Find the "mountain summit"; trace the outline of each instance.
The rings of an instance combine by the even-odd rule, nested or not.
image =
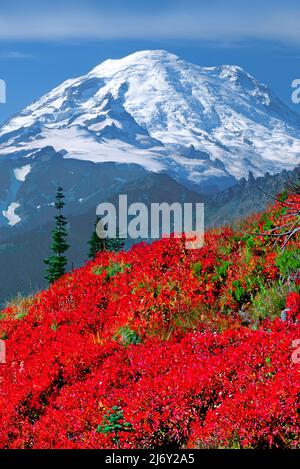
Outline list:
[[[64,154],[64,158],[91,161],[97,163],[107,162],[139,165],[149,172],[165,172],[182,184],[203,190],[210,186],[218,190],[229,186],[242,177],[247,177],[250,171],[256,176],[262,176],[267,172],[274,173],[293,168],[300,162],[300,117],[279,100],[272,91],[238,66],[224,65],[213,67],[201,67],[187,62],[168,52],[159,50],[149,50],[135,53],[119,60],[108,60],[92,69],[87,75],[68,80],[25,109],[0,128],[0,156],[31,156],[42,149],[50,146]]]

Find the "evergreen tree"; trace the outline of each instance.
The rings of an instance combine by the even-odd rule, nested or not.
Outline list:
[[[89,246],[89,258],[95,259],[97,252],[112,251],[117,252],[122,250],[125,244],[124,239],[121,238],[118,230],[116,238],[108,238],[110,237],[103,238],[99,237],[96,230],[98,222],[100,221],[100,217],[97,217],[95,224],[95,228],[92,234],[90,241],[88,242]],[[105,227],[102,228],[105,230]]]
[[[126,421],[123,414],[123,410],[118,406],[113,406],[111,411],[104,416],[102,425],[98,425],[97,430],[96,428],[96,433],[108,434],[112,434],[112,440],[118,449],[120,448],[120,433],[129,432],[134,432],[134,428],[132,424]]]
[[[100,217],[97,217],[96,220],[95,224],[95,228],[92,234],[90,241],[88,242],[89,246],[89,255],[88,253],[89,258],[95,259],[96,255],[98,252],[102,252],[106,250],[106,239],[104,238],[100,238],[97,233],[96,229],[97,225],[100,220]]]
[[[67,264],[67,259],[64,253],[68,250],[69,246],[66,241],[67,233],[65,227],[67,224],[66,218],[62,215],[62,210],[65,205],[63,198],[64,199],[63,189],[59,186],[57,190],[55,206],[57,210],[57,215],[55,216],[56,224],[55,228],[52,233],[52,240],[51,249],[53,254],[43,261],[48,266],[46,278],[50,284],[57,280],[65,273],[65,269]]]
[[[117,229],[117,234],[116,238],[108,238],[107,241],[107,250],[110,251],[118,252],[122,250],[123,249],[125,244],[125,240],[124,239],[120,237],[119,231]]]

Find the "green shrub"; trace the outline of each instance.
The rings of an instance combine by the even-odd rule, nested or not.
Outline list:
[[[112,436],[112,442],[117,446],[115,447],[120,448],[120,433],[127,432],[133,432],[134,430],[133,425],[129,422],[126,421],[123,414],[123,410],[118,406],[113,406],[111,411],[104,416],[102,425],[98,425],[97,430],[96,428],[96,433],[108,434]]]
[[[268,219],[268,213],[267,215],[266,213],[262,215],[262,221],[264,221],[264,230],[267,231],[275,227],[274,223],[273,222],[269,217]]]
[[[256,295],[252,301],[252,304],[250,308],[249,313],[254,319],[274,318],[279,316],[281,312],[285,307],[286,298],[288,291],[288,286],[279,283],[267,288],[262,286],[260,290]]]
[[[228,244],[224,245],[220,245],[218,248],[218,253],[221,255],[228,256],[232,253],[233,247],[232,249],[231,243],[230,245],[228,240]]]
[[[247,294],[246,290],[244,289],[240,280],[234,280],[232,283],[233,288],[230,292],[234,300],[238,302],[238,303],[242,303],[245,298]]]
[[[220,264],[218,265],[217,266],[215,270],[215,274],[212,278],[213,281],[216,281],[220,279],[220,277],[223,281],[226,278],[228,269],[232,262],[219,260]]]
[[[201,275],[202,271],[202,266],[201,262],[196,262],[196,263],[192,265],[192,271],[198,278]]]
[[[288,278],[291,274],[296,273],[299,269],[300,271],[300,250],[298,249],[287,249],[284,251],[279,253],[276,259],[276,265],[279,269],[280,273],[284,278]]]
[[[137,344],[141,342],[141,338],[139,337],[137,333],[128,326],[122,326],[124,327],[120,327],[116,334],[114,338],[120,338],[122,342],[123,345],[127,346],[133,344]]]
[[[100,275],[105,271],[106,273],[105,280],[108,280],[120,273],[124,273],[126,269],[130,268],[131,266],[130,264],[118,263],[112,263],[105,267],[101,266],[94,270],[95,275]]]

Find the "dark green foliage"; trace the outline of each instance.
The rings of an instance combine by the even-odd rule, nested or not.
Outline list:
[[[121,341],[124,346],[128,346],[133,344],[136,345],[140,343],[141,343],[141,339],[137,333],[128,326],[122,326],[118,331],[115,338],[120,337]]]
[[[53,254],[43,261],[48,266],[46,278],[49,282],[51,284],[65,274],[65,270],[67,263],[67,259],[64,253],[68,250],[69,246],[66,241],[67,233],[65,227],[67,224],[66,218],[62,214],[62,210],[65,205],[64,200],[63,202],[64,196],[62,187],[58,187],[56,198],[55,206],[57,210],[57,215],[55,216],[56,224],[55,228],[52,233],[52,240],[51,249]]]
[[[122,250],[124,247],[125,243],[124,239],[120,237],[119,233],[117,231],[117,237],[115,238],[108,238],[107,241],[107,250],[110,251],[118,252]]]
[[[132,424],[126,421],[123,414],[123,410],[118,406],[113,406],[111,411],[104,416],[102,425],[98,425],[96,432],[106,434],[112,434],[112,440],[115,445],[120,449],[120,438],[119,434],[123,432],[133,432],[134,430]]]
[[[108,237],[104,238],[100,238],[98,235],[96,230],[98,222],[100,221],[100,217],[97,217],[95,224],[95,228],[92,234],[91,238],[89,242],[89,255],[88,253],[89,258],[95,259],[98,252],[111,251],[118,252],[123,249],[125,244],[124,240],[120,236],[118,231],[117,234],[117,238],[111,238]]]
[[[100,238],[97,233],[96,230],[97,225],[100,219],[98,216],[95,223],[95,228],[92,234],[90,241],[88,242],[89,246],[89,252],[88,254],[89,258],[95,259],[96,255],[98,252],[102,252],[106,250],[106,244],[107,240],[105,239]]]

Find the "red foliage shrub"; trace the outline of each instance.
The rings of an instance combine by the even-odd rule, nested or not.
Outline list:
[[[295,292],[290,292],[287,297],[286,300],[286,308],[288,309],[289,313],[289,317],[295,320],[300,320],[300,294]]]
[[[119,435],[122,448],[183,447],[295,447],[299,444],[299,365],[291,360],[293,340],[300,338],[299,311],[299,293],[291,290],[286,299],[286,306],[294,317],[295,321],[265,320],[255,330],[241,325],[240,308],[245,309],[261,286],[266,288],[279,277],[271,242],[263,236],[254,237],[230,228],[207,233],[204,247],[199,250],[185,250],[183,241],[175,239],[157,241],[151,245],[141,244],[124,253],[103,253],[94,261],[64,277],[48,290],[41,293],[23,314],[12,306],[3,311],[0,323],[0,337],[6,339],[7,363],[0,366],[0,448],[109,448],[113,446],[112,435],[95,432],[104,417],[115,405],[123,408],[125,420],[133,425],[133,431]],[[298,241],[294,240],[295,249],[300,247]]]

